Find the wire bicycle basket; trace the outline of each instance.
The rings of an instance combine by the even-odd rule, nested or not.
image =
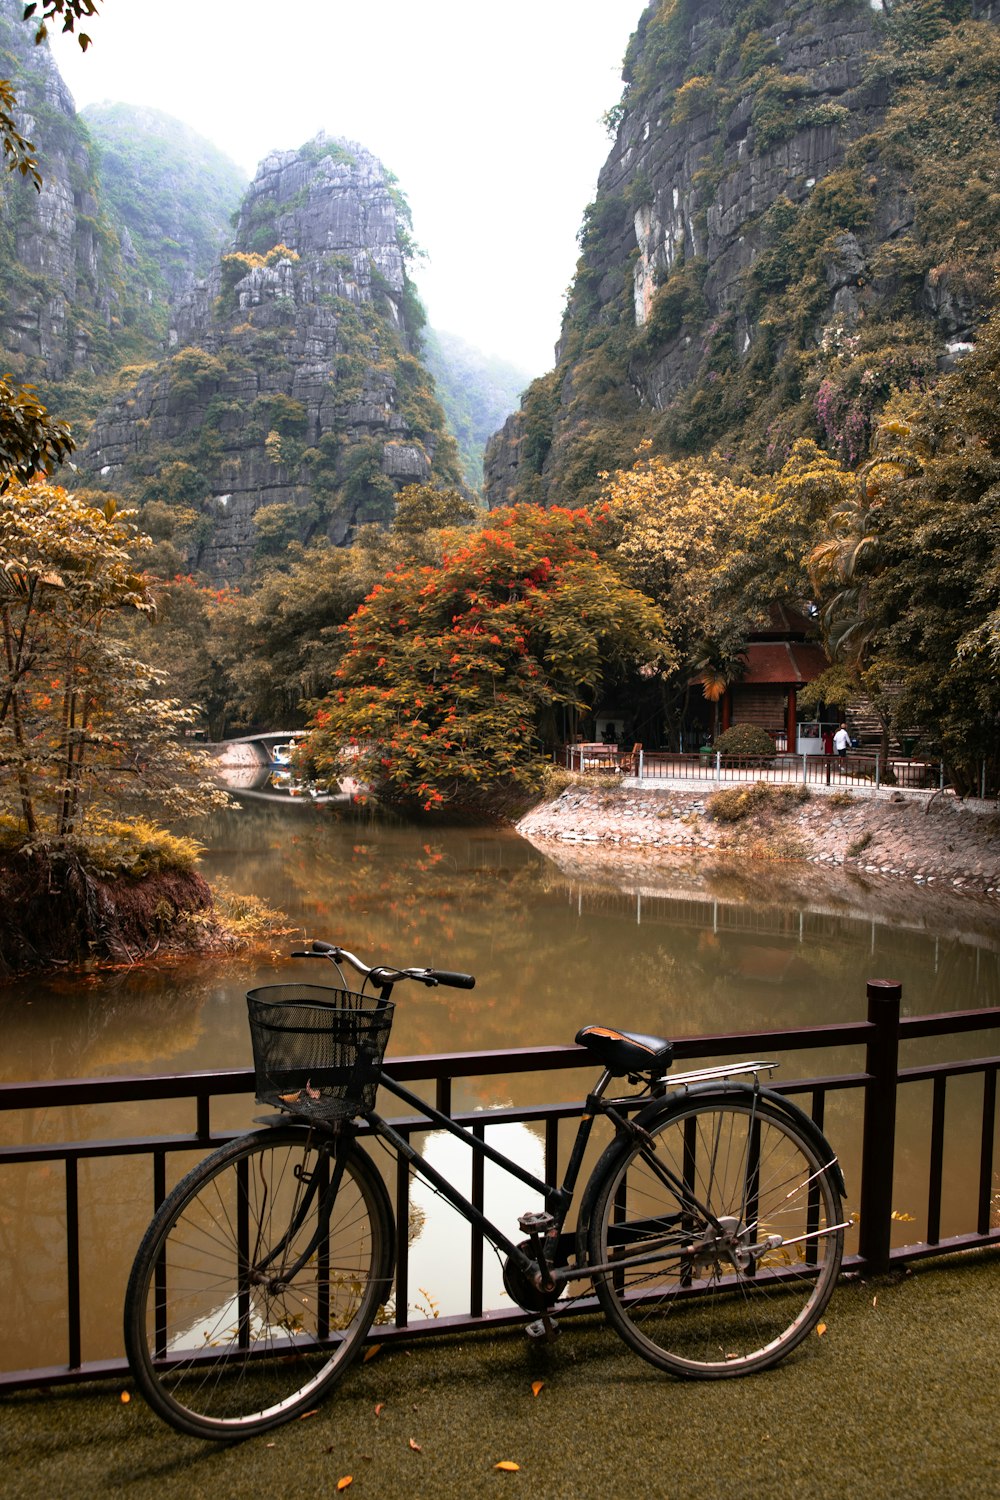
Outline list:
[[[392,1024],[394,1005],[373,994],[361,994],[339,988],[301,984],[261,986],[247,992],[247,998],[258,1101],[297,1115],[327,1119],[347,1117],[373,1108],[383,1059]]]

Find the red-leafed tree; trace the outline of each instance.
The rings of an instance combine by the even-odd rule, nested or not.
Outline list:
[[[668,669],[661,614],[647,597],[625,583],[596,550],[595,522],[585,512],[521,506],[493,513],[484,529],[451,535],[440,566],[401,567],[378,585],[346,624],[347,649],[339,667],[337,688],[314,708],[306,754],[317,774],[331,779],[347,769],[386,801],[432,809],[500,810],[541,783],[544,747],[592,707],[602,683],[654,662]]]

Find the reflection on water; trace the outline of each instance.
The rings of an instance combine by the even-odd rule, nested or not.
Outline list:
[[[471,1273],[471,1229],[467,1222],[420,1177],[414,1177],[411,1186],[409,1277],[409,1302],[411,1317],[440,1317],[466,1310],[469,1304]],[[517,1243],[521,1237],[517,1229],[519,1215],[543,1209],[542,1197],[486,1159],[484,1166],[483,1213]],[[448,1132],[437,1131],[414,1141],[428,1162],[470,1199],[472,1195],[472,1151]],[[490,1127],[487,1143],[519,1163],[521,1167],[544,1180],[544,1151],[541,1138],[527,1126],[510,1121]],[[483,1266],[484,1308],[514,1310],[503,1284],[501,1263],[486,1245]]]
[[[289,800],[251,802],[204,825],[205,872],[285,910],[304,938],[334,939],[370,960],[471,970],[478,977],[475,991],[399,989],[390,1055],[568,1043],[582,1024],[603,1023],[672,1036],[861,1019],[869,977],[900,979],[909,1012],[946,1011],[999,1002],[998,934],[992,906],[929,891],[793,866],[698,864],[692,859],[659,866],[623,855],[611,868],[566,851],[554,861],[509,832],[465,829],[430,832],[371,822]],[[325,983],[321,964],[294,963],[281,952],[268,961],[245,956],[160,963],[79,977],[61,974],[0,989],[0,1078],[14,1080],[227,1068],[250,1064],[244,991],[299,975]],[[62,1360],[64,1189],[60,1168],[5,1168],[0,1206],[0,1340],[25,1364]],[[131,1159],[84,1163],[81,1172],[83,1273],[88,1288],[86,1342],[89,1358],[117,1351],[122,1287],[153,1197],[148,1162]],[[140,1105],[0,1116],[0,1140],[51,1140],[186,1131],[194,1125],[190,1104]],[[895,1207],[914,1216],[899,1233],[919,1238],[924,1226],[929,1097],[921,1086],[904,1091],[899,1124],[906,1145]],[[444,1311],[445,1288],[465,1283],[469,1230],[443,1209],[451,1226],[443,1240],[428,1230],[416,1239],[410,1296],[422,1288]],[[976,1167],[981,1081],[950,1086],[946,1224]],[[580,1096],[589,1073],[455,1081],[455,1109]],[[845,1094],[829,1099],[826,1128],[848,1166],[849,1191],[857,1192],[858,1096]],[[783,1076],[857,1070],[861,1056],[826,1052],[787,1059]],[[907,1063],[986,1051],[970,1036],[955,1043],[930,1040],[906,1051]],[[246,1097],[213,1105],[214,1127],[241,1128],[259,1111]],[[510,1232],[532,1196],[517,1184],[492,1216]],[[530,1164],[538,1138],[520,1126],[513,1153]],[[466,1150],[434,1136],[430,1152]],[[174,1181],[191,1162],[179,1160],[169,1166]],[[417,1208],[439,1211],[416,1190]],[[18,1306],[17,1330],[3,1326]]]
[[[218,777],[227,790],[248,801],[266,801],[280,803],[296,803],[307,806],[317,804],[348,806],[356,801],[361,790],[361,784],[349,777],[341,778],[336,792],[322,791],[312,783],[296,776],[290,766],[288,754],[278,755],[279,751],[290,751],[292,746],[278,746],[272,763],[223,764],[217,768]]]
[[[557,864],[509,831],[420,830],[340,817],[330,810],[258,802],[205,824],[205,871],[284,910],[300,933],[266,961],[246,956],[161,962],[83,976],[60,974],[11,984],[0,990],[1,1077],[21,1079],[234,1067],[251,1061],[243,992],[253,986],[300,976],[314,983],[337,982],[334,970],[285,956],[300,940],[323,936],[375,961],[466,969],[478,976],[475,991],[400,989],[390,1053],[410,1054],[570,1042],[581,1024],[600,1022],[672,1036],[858,1019],[864,1015],[866,979],[886,976],[902,981],[905,1009],[915,1013],[997,1003],[1000,988],[994,907],[968,899],[949,908],[943,895],[792,866],[679,864],[589,867],[568,853]],[[493,1102],[493,1083],[462,1083],[459,1108]]]

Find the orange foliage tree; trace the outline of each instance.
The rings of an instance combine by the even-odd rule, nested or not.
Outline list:
[[[384,800],[432,810],[448,807],[493,812],[540,785],[545,741],[557,737],[560,713],[568,724],[592,707],[603,682],[646,664],[673,667],[660,612],[646,596],[624,582],[597,550],[597,523],[583,511],[519,506],[493,513],[479,531],[455,531],[446,540],[441,565],[401,567],[376,586],[345,626],[347,642],[335,690],[313,709],[305,754],[320,777],[332,778],[349,768]]]

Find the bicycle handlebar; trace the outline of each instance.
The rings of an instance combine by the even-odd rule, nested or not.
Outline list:
[[[411,979],[429,986],[442,985],[458,988],[471,989],[475,987],[475,977],[467,973],[427,968],[398,969],[384,965],[370,966],[342,947],[314,939],[310,949],[293,951],[292,956],[309,958],[318,957],[327,958],[336,964],[347,963],[360,975],[378,985],[392,984],[405,979]]]

